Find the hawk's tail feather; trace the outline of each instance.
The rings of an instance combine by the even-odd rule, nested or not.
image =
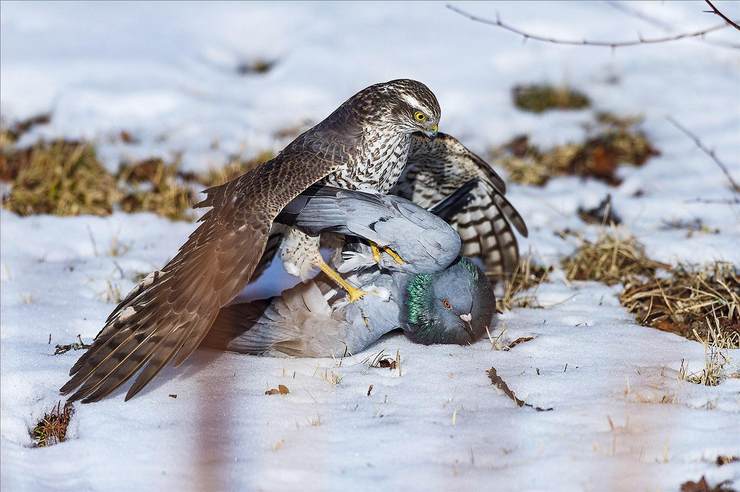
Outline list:
[[[455,216],[452,222],[460,234],[463,245],[461,255],[474,257],[478,256],[482,258],[486,266],[487,274],[495,278],[504,278],[510,276],[517,267],[519,259],[519,253],[517,241],[503,211],[489,195],[478,195],[476,200]]]

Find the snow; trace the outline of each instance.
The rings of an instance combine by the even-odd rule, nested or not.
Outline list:
[[[1,210],[1,389],[2,490],[139,490],[143,489],[332,490],[360,489],[473,490],[677,490],[682,482],[706,476],[711,484],[728,479],[740,488],[740,463],[716,467],[717,454],[740,456],[740,379],[729,379],[715,388],[679,381],[676,372],[684,359],[694,372],[704,366],[703,346],[679,337],[638,326],[617,301],[618,288],[594,283],[568,283],[557,277],[536,292],[545,309],[516,309],[501,316],[507,339],[536,336],[508,352],[492,351],[488,340],[470,347],[418,346],[398,335],[388,337],[365,352],[340,362],[329,359],[273,359],[200,351],[179,368],[169,368],[136,398],[124,404],[121,392],[95,405],[76,405],[68,442],[45,449],[32,449],[28,429],[60,399],[57,392],[79,352],[53,356],[53,346],[95,336],[112,307],[109,290],[132,288],[134,276],[155,270],[171,258],[195,225],[142,214],[101,218],[19,217]],[[733,198],[719,169],[664,117],[670,115],[692,130],[723,159],[740,182],[740,57],[738,51],[693,40],[615,50],[542,44],[462,18],[440,4],[80,3],[2,3],[0,101],[6,121],[52,112],[51,122],[24,136],[24,145],[42,137],[88,138],[96,143],[109,168],[124,159],[179,155],[190,170],[219,166],[232,154],[247,156],[286,145],[275,133],[308,120],[319,121],[348,96],[370,83],[401,77],[421,79],[435,91],[443,108],[442,128],[480,152],[519,133],[530,133],[535,143],[546,146],[579,138],[595,110],[644,114],[646,130],[662,153],[643,167],[622,169],[623,184],[616,188],[569,178],[552,179],[543,189],[512,185],[508,197],[526,220],[532,233],[520,245],[544,263],[555,264],[576,245],[553,234],[567,227],[594,238],[600,228],[582,224],[575,213],[579,206],[594,207],[608,192],[625,225],[658,261],[700,264],[720,259],[740,265],[740,207],[731,204],[697,202]],[[465,9],[539,33],[575,38],[616,39],[665,35],[665,31],[626,15],[606,3],[462,4]],[[508,94],[513,84],[540,81],[574,84],[598,102],[596,109],[531,115],[515,110]],[[684,32],[716,24],[703,2],[630,4]],[[553,412],[519,408],[492,385],[485,371],[493,366],[520,398]],[[402,356],[402,370],[372,369],[363,360],[381,350]],[[698,219],[721,232],[692,234],[666,228],[666,221]],[[236,75],[236,65],[258,59],[278,61],[265,75]],[[737,43],[737,33],[727,28],[706,38]],[[273,291],[286,278],[273,269],[272,283],[252,291]],[[263,392],[282,383],[290,388],[289,396],[265,396]],[[740,18],[738,4],[719,2],[732,18]],[[124,145],[114,136],[128,130],[138,142]],[[735,350],[727,371],[737,371],[740,351]],[[125,245],[120,256],[110,256],[113,242]]]

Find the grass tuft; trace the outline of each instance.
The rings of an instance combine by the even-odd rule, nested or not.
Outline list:
[[[496,299],[496,305],[497,311],[502,312],[517,307],[540,307],[535,295],[520,295],[521,292],[537,287],[547,279],[553,267],[546,267],[533,264],[531,256],[527,256],[520,259],[520,263],[505,284],[503,294]]]
[[[512,96],[515,106],[520,110],[537,113],[541,113],[550,110],[558,109],[561,110],[575,110],[587,108],[591,105],[591,101],[587,95],[577,90],[564,86],[557,86],[546,84],[529,84],[525,85],[517,85],[512,90]]]
[[[68,426],[74,412],[72,404],[68,402],[62,406],[61,401],[47,413],[38,422],[30,432],[31,437],[34,442],[34,447],[45,447],[54,445],[65,441],[67,433]]]
[[[13,182],[10,193],[3,201],[5,207],[20,215],[43,214],[50,214],[67,216],[84,214],[105,215],[112,213],[113,207],[120,196],[115,180],[99,162],[92,146],[81,142],[62,140],[56,140],[51,142],[42,142],[25,149],[13,149],[4,155],[5,166],[2,174]]]
[[[665,278],[629,279],[625,284],[625,288],[620,297],[622,304],[631,312],[635,314],[639,323],[701,341],[714,337],[713,332],[719,332],[726,342],[727,348],[740,348],[740,278],[734,264],[717,262],[702,269],[692,269],[681,265],[674,269],[671,276]]]
[[[510,181],[522,184],[544,186],[552,177],[572,175],[597,179],[616,186],[621,182],[616,173],[619,165],[626,164],[641,166],[650,158],[660,154],[639,126],[642,120],[640,117],[619,117],[610,113],[598,113],[594,121],[586,125],[586,137],[584,141],[567,143],[544,150],[530,143],[527,135],[521,135],[491,151],[491,159],[501,164],[508,171]]]
[[[725,262],[716,262],[703,268],[690,268],[684,265],[673,266],[654,261],[646,256],[643,246],[631,237],[621,238],[614,234],[603,234],[596,242],[584,241],[575,253],[563,260],[563,266],[568,280],[588,280],[599,281],[610,285],[621,283],[625,286],[620,296],[620,302],[629,311],[635,314],[638,323],[702,342],[710,339],[712,344],[721,343],[721,348],[740,348],[740,277],[735,266]],[[659,270],[665,271],[666,275],[658,275]]]
[[[2,201],[4,207],[20,215],[49,214],[65,216],[87,214],[104,216],[118,209],[128,213],[151,212],[175,220],[193,220],[195,216],[190,207],[197,201],[196,190],[203,186],[215,186],[234,178],[272,158],[274,154],[268,150],[249,160],[234,159],[222,168],[199,174],[183,172],[178,162],[166,162],[158,157],[130,163],[123,163],[116,174],[110,173],[97,158],[95,150],[90,143],[68,140],[40,141],[27,148],[16,148],[15,143],[20,134],[33,126],[49,120],[38,118],[32,121],[18,123],[10,128],[0,127],[0,180],[10,182],[9,192]]]
[[[608,285],[622,283],[636,276],[654,276],[658,269],[669,269],[670,265],[665,264],[654,261],[647,257],[641,244],[631,237],[622,238],[615,234],[604,233],[594,242],[583,239],[581,245],[574,254],[564,259],[562,265],[568,280],[589,280],[602,282]]]
[[[123,196],[120,201],[121,209],[125,212],[151,212],[175,220],[193,220],[191,206],[197,200],[192,187],[188,186],[179,174],[179,166],[176,162],[169,164],[158,158],[154,158],[134,163],[128,163],[121,166],[117,174],[117,178],[121,186]]]
[[[245,160],[234,158],[224,166],[220,168],[212,169],[206,173],[196,176],[197,182],[207,187],[220,185],[237,177],[253,169],[274,157],[274,153],[268,150],[260,153],[255,157],[251,159]]]

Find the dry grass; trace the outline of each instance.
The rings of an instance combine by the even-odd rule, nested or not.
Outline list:
[[[548,274],[552,271],[552,267],[547,268],[542,266],[533,264],[531,256],[527,256],[520,259],[520,263],[505,284],[503,294],[496,299],[496,305],[497,311],[502,312],[517,307],[540,307],[535,294],[520,295],[521,292],[537,287],[548,278]]]
[[[574,254],[564,259],[562,265],[568,280],[589,280],[602,282],[608,285],[625,282],[637,276],[654,276],[658,269],[669,269],[670,265],[663,264],[652,260],[645,255],[644,247],[633,238],[629,237],[621,238],[617,233],[604,233],[594,242],[583,239],[581,245]]]
[[[4,153],[4,163],[3,176],[9,178],[13,183],[10,194],[3,200],[3,205],[19,215],[50,214],[67,216],[80,214],[107,215],[112,213],[114,204],[119,200],[120,196],[114,177],[110,175],[98,160],[92,146],[80,142],[61,140],[42,142],[25,149],[13,149]]]
[[[193,220],[193,215],[191,209],[192,204],[196,202],[196,197],[192,188],[179,176],[179,165],[175,163],[168,164],[159,158],[146,160],[136,163],[122,165],[117,174],[117,178],[122,188],[123,196],[120,201],[120,207],[125,212],[151,212],[175,220]]]
[[[510,180],[523,184],[542,186],[552,177],[570,175],[595,178],[616,186],[621,182],[616,174],[619,164],[643,165],[651,156],[659,155],[659,151],[652,145],[647,136],[639,127],[642,120],[638,117],[618,117],[609,113],[601,113],[596,116],[595,121],[586,126],[587,135],[584,141],[568,143],[544,150],[530,143],[527,136],[519,136],[491,151],[491,159],[506,168]]]
[[[630,312],[634,313],[641,324],[676,333],[687,338],[695,338],[700,341],[719,336],[726,341],[727,348],[740,348],[740,278],[733,264],[718,262],[703,269],[690,269],[684,266],[679,266],[672,271],[672,275],[666,278],[657,278],[653,275],[648,280],[635,278],[628,279],[619,300]],[[717,331],[719,335],[712,335],[712,331]]]
[[[698,269],[680,265],[676,267],[658,262],[647,257],[641,244],[631,237],[622,238],[613,233],[604,233],[594,243],[584,240],[576,252],[563,260],[563,268],[569,280],[595,280],[611,285],[622,282],[624,289],[620,295],[620,302],[626,309],[635,314],[638,323],[700,341],[716,338],[722,342],[724,348],[740,348],[740,278],[733,264],[720,262]],[[659,270],[665,271],[665,275],[657,275]]]
[[[724,369],[730,360],[725,354],[725,350],[729,348],[737,348],[737,340],[733,340],[727,337],[726,333],[722,330],[719,324],[719,320],[715,317],[713,325],[707,320],[707,333],[704,338],[695,329],[693,333],[695,338],[701,342],[704,347],[705,359],[705,366],[700,372],[690,373],[683,359],[679,371],[679,379],[698,384],[709,386],[718,386],[727,376]]]
[[[239,176],[265,162],[273,158],[275,154],[271,151],[263,151],[254,158],[247,160],[243,160],[236,158],[231,159],[231,161],[221,168],[213,169],[204,174],[195,176],[195,180],[199,183],[207,187],[219,185],[231,180]]]
[[[574,110],[586,108],[590,106],[591,102],[587,95],[577,90],[563,86],[557,86],[546,84],[529,84],[527,85],[517,85],[512,90],[512,96],[515,106],[519,109],[530,112],[539,113],[554,109],[567,110]]]
[[[116,208],[128,213],[151,212],[175,220],[193,220],[192,204],[197,201],[196,188],[221,184],[240,175],[273,157],[272,151],[264,152],[249,160],[232,159],[225,167],[201,174],[182,172],[178,162],[167,162],[157,158],[122,164],[115,175],[106,170],[97,158],[94,148],[88,143],[66,140],[39,142],[27,148],[16,148],[15,143],[19,134],[37,122],[22,122],[14,125],[15,130],[5,128],[0,131],[0,180],[11,182],[10,192],[3,200],[3,206],[20,215],[42,214],[65,215],[110,215]]]
[[[72,404],[68,402],[63,405],[59,402],[49,412],[44,414],[43,418],[36,424],[30,432],[31,438],[33,439],[35,447],[45,447],[54,445],[65,441],[69,423],[74,412]]]
[[[24,134],[31,130],[33,127],[48,124],[51,118],[51,113],[41,113],[23,120],[18,121],[11,125],[6,124],[4,120],[0,119],[0,176],[4,174],[6,163],[3,154],[4,151],[12,149],[12,147],[20,138]],[[0,177],[0,180],[6,180],[8,178]]]

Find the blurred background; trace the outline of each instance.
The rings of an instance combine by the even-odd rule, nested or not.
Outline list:
[[[128,2],[2,2],[0,9],[0,191],[2,195],[2,489],[183,487],[270,490],[402,487],[477,489],[485,478],[498,477],[501,490],[604,490],[605,475],[612,490],[673,489],[705,475],[714,484],[740,476],[737,459],[722,467],[715,461],[738,456],[738,364],[705,357],[712,349],[737,360],[740,335],[736,265],[740,264],[740,212],[736,182],[740,180],[740,32],[711,12],[706,2],[455,2],[456,11],[439,2],[346,3]],[[203,187],[221,183],[266,160],[360,89],[393,78],[418,78],[436,93],[442,108],[441,127],[491,163],[510,185],[509,198],[529,224],[530,236],[518,240],[532,268],[503,305],[501,338],[466,348],[418,348],[396,336],[378,348],[412,355],[403,379],[399,369],[378,379],[361,360],[338,369],[335,361],[280,361],[202,354],[182,371],[172,370],[151,390],[124,406],[119,397],[75,410],[67,443],[39,451],[35,425],[54,413],[58,389],[79,349],[94,336],[112,305],[142,277],[168,260],[195,226],[190,208]],[[652,310],[661,289],[696,282],[712,277],[715,300],[688,318],[670,303],[658,314]],[[534,418],[494,391],[484,371],[494,362],[528,395],[562,411]],[[292,400],[281,397],[263,395],[280,380],[290,387]],[[740,19],[740,3],[715,2],[730,19]],[[529,336],[536,339],[510,353],[501,343]],[[556,41],[586,39],[618,46],[564,45]],[[285,285],[276,271],[264,293]],[[685,266],[695,267],[705,277],[682,277]],[[617,267],[599,268],[604,257],[620,258]],[[644,406],[672,396],[682,404]],[[709,370],[720,366],[720,376],[708,385]],[[527,34],[555,38],[556,42],[527,39]],[[706,329],[716,313],[721,330]],[[464,13],[502,24],[475,22]],[[667,42],[631,44],[661,37]],[[372,383],[378,400],[368,403]]]

